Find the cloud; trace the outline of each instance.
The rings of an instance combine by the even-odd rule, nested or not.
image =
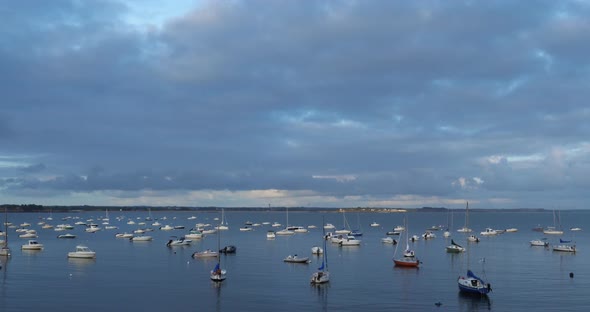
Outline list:
[[[278,192],[284,205],[362,206],[370,204],[418,206],[444,204],[461,206],[465,199],[496,207],[583,206],[588,167],[588,70],[588,3],[580,1],[539,1],[531,11],[530,4],[505,1],[484,2],[298,1],[198,1],[163,5],[153,1],[59,1],[6,3],[0,11],[0,54],[2,106],[0,110],[0,143],[2,155],[12,155],[0,167],[3,197],[13,202],[25,201],[32,195],[40,203],[114,203],[153,202],[171,204],[178,202],[236,205],[266,201],[267,195]]]

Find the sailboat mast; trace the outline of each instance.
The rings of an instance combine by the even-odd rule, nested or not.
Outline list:
[[[467,206],[465,209],[465,228],[468,229],[469,227],[469,202],[467,202]],[[469,242],[467,242],[467,270],[469,270],[469,254],[471,253],[471,249],[469,245]]]
[[[326,272],[328,270],[327,251],[327,241],[325,231],[325,227],[322,226],[323,235],[322,239],[323,238],[324,251],[323,256],[325,268]],[[322,224],[325,224],[325,217],[323,217],[322,220]]]
[[[5,230],[5,246],[8,247],[8,229],[7,212],[7,207],[5,207],[5,220],[4,224]]]
[[[218,238],[218,244],[217,248],[218,254],[217,253],[218,257],[218,263],[219,267],[221,267],[220,264],[221,256],[219,252],[220,250],[220,240],[221,232],[223,232],[218,230],[217,232]]]

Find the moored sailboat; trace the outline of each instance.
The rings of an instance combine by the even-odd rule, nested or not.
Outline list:
[[[212,271],[211,269],[210,275],[210,279],[215,282],[221,282],[225,280],[227,271],[225,269],[221,269],[221,257],[218,253],[218,260],[216,265]],[[218,244],[217,248],[219,251],[220,247],[220,239],[222,231],[218,231],[217,236],[218,234]]]
[[[552,226],[550,226],[543,230],[544,235],[545,234],[554,235],[561,235],[564,233],[562,229],[561,228],[560,216],[558,213],[557,217],[554,209],[553,214],[553,221],[554,225]],[[557,219],[557,224],[556,222]]]
[[[321,284],[328,283],[330,279],[330,274],[328,270],[327,248],[326,243],[326,239],[323,239],[323,258],[321,266],[319,267],[317,271],[313,273],[310,282],[312,284],[317,284],[315,285]],[[325,237],[325,230],[323,232],[323,236],[321,237]]]
[[[454,242],[455,241],[451,239],[451,245],[449,245],[446,247],[446,251],[450,253],[459,253],[465,251],[465,248],[458,244]]]
[[[468,248],[467,253],[467,274],[464,276],[459,276],[457,281],[460,291],[467,294],[472,294],[487,295],[491,290],[491,284],[483,279],[477,276],[471,271],[470,266],[470,252]],[[468,228],[468,223],[466,223],[465,228]],[[485,264],[485,260],[481,262]]]
[[[399,244],[396,247],[393,260],[395,266],[404,267],[409,267],[418,268],[420,263],[419,259],[415,256],[415,252],[409,248],[409,239],[408,235],[409,231],[409,228],[406,220],[405,229],[405,233],[406,248],[404,252],[402,257],[396,257],[397,252]]]

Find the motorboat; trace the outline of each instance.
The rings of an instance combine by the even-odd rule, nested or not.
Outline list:
[[[326,223],[323,227],[324,229],[329,230],[335,229],[335,226],[334,225],[330,223]]]
[[[185,239],[201,239],[203,236],[204,235],[202,231],[193,229],[191,229],[188,234],[185,234]]]
[[[98,225],[94,224],[92,224],[84,230],[87,232],[94,233],[101,230],[101,229]]]
[[[127,239],[134,237],[134,234],[133,233],[129,233],[125,232],[126,233],[118,233],[114,236],[117,238],[129,238]]]
[[[236,246],[232,245],[229,245],[224,247],[219,250],[219,253],[230,254],[236,253],[237,249]]]
[[[397,231],[393,230],[394,231],[390,231],[386,232],[386,235],[401,235],[401,231]]]
[[[67,258],[77,258],[92,259],[96,258],[96,252],[91,250],[86,246],[82,245],[77,245],[75,251],[71,252],[68,252],[67,256],[69,257]]]
[[[245,227],[241,227],[240,226],[239,231],[245,232],[243,231],[252,231],[253,229],[252,227],[248,226],[243,226]]]
[[[373,222],[369,225],[372,227],[379,227],[380,225],[380,224],[376,222]]]
[[[189,240],[188,240],[183,237],[179,238],[169,239],[169,240],[166,244],[166,246],[170,247],[177,246],[182,246],[191,245],[189,244],[193,241]]]
[[[579,231],[583,230],[579,227],[574,227],[570,228],[570,231]]]
[[[321,247],[317,246],[313,246],[311,249],[311,253],[314,255],[320,255],[324,253],[324,249]]]
[[[542,238],[544,239],[535,239],[530,241],[530,245],[533,246],[537,246],[548,247],[549,245],[546,238]]]
[[[510,233],[518,232],[518,229],[516,228],[509,228],[505,230],[505,232]]]
[[[337,234],[339,235],[331,235],[330,239],[331,243],[335,243],[338,244],[343,240],[345,239],[345,236],[341,234]]]
[[[140,242],[151,241],[153,237],[145,235],[141,235],[139,236],[135,236],[130,238],[131,241],[136,242]]]
[[[36,238],[39,236],[35,233],[37,232],[32,231],[28,231],[28,232],[19,235],[19,238],[23,238],[28,239],[32,238]]]
[[[171,226],[169,225],[165,225],[159,228],[159,229],[163,231],[169,231],[175,229]]]
[[[220,254],[216,251],[211,250],[209,249],[205,249],[207,250],[196,252],[195,251],[192,255],[192,258],[203,258],[218,257],[219,255]]]
[[[282,230],[280,230],[275,232],[276,235],[291,235],[295,234],[295,232],[287,229],[286,228]]]
[[[361,242],[362,241],[356,238],[357,237],[350,235],[348,235],[343,239],[339,242],[340,247],[341,246],[360,246]]]
[[[21,246],[21,249],[24,250],[42,250],[44,246],[42,244],[35,240],[29,240],[27,243],[27,244]]]
[[[385,244],[395,244],[393,245],[397,244],[397,241],[394,239],[390,237],[386,237],[381,239],[381,242]]]
[[[173,226],[173,229],[177,230],[181,229],[185,229],[185,226],[181,225],[175,225],[177,226]]]
[[[405,227],[401,225],[399,225],[395,227],[394,226],[393,231],[400,232],[405,231]]]
[[[308,231],[308,229],[304,227],[300,226],[296,227],[293,231],[296,233],[307,233]]]
[[[480,241],[480,240],[477,236],[473,235],[469,235],[467,238],[468,241],[471,242],[476,242],[476,243]]]
[[[222,228],[218,227],[214,228],[205,228],[201,229],[202,233],[205,234],[213,234],[217,233],[218,229],[220,230],[224,230]]]
[[[431,239],[436,238],[436,236],[433,232],[429,231],[426,231],[423,235],[422,233],[422,238],[427,239]]]
[[[64,239],[75,239],[77,236],[73,234],[69,233],[65,233],[67,234],[61,234],[57,236],[57,238]]]
[[[283,225],[278,222],[273,222],[271,226],[274,227],[280,227]]]
[[[11,251],[9,247],[4,243],[4,245],[3,243],[1,248],[0,246],[0,256],[3,257],[10,257],[11,255]]]
[[[310,261],[308,257],[298,257],[296,253],[295,255],[290,255],[283,259],[284,262],[293,263],[300,263],[305,264],[310,263]]]
[[[271,230],[268,230],[266,235],[267,239],[272,239],[276,238],[276,234],[275,231]]]
[[[498,231],[491,228],[486,228],[484,231],[480,232],[481,235],[486,236],[490,236],[497,235],[498,233]]]

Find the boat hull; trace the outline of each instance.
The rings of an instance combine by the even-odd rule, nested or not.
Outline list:
[[[491,285],[488,283],[484,283],[480,280],[475,278],[469,277],[459,277],[458,282],[458,286],[460,291],[467,294],[472,294],[487,295],[491,290]]]
[[[402,258],[404,259],[394,259],[394,265],[400,267],[408,267],[415,268],[419,267],[420,261],[416,259],[406,258]]]
[[[96,253],[94,252],[69,252],[68,254],[68,258],[75,258],[88,259],[92,259],[96,258]]]
[[[210,279],[215,282],[221,282],[225,280],[226,278],[226,270],[221,270],[221,272],[219,272],[211,271],[210,275]]]
[[[568,252],[575,253],[576,251],[576,247],[571,245],[557,245],[553,247],[553,251],[562,252]]]
[[[299,263],[306,264],[310,262],[309,258],[307,257],[302,258],[289,256],[282,261],[289,263]]]
[[[478,288],[460,284],[458,284],[459,289],[462,293],[469,294],[486,295],[490,292],[489,291],[488,289],[484,287]]]
[[[318,271],[313,274],[311,279],[310,282],[312,284],[317,285],[321,284],[328,283],[330,279],[329,276],[329,272],[323,271]]]

